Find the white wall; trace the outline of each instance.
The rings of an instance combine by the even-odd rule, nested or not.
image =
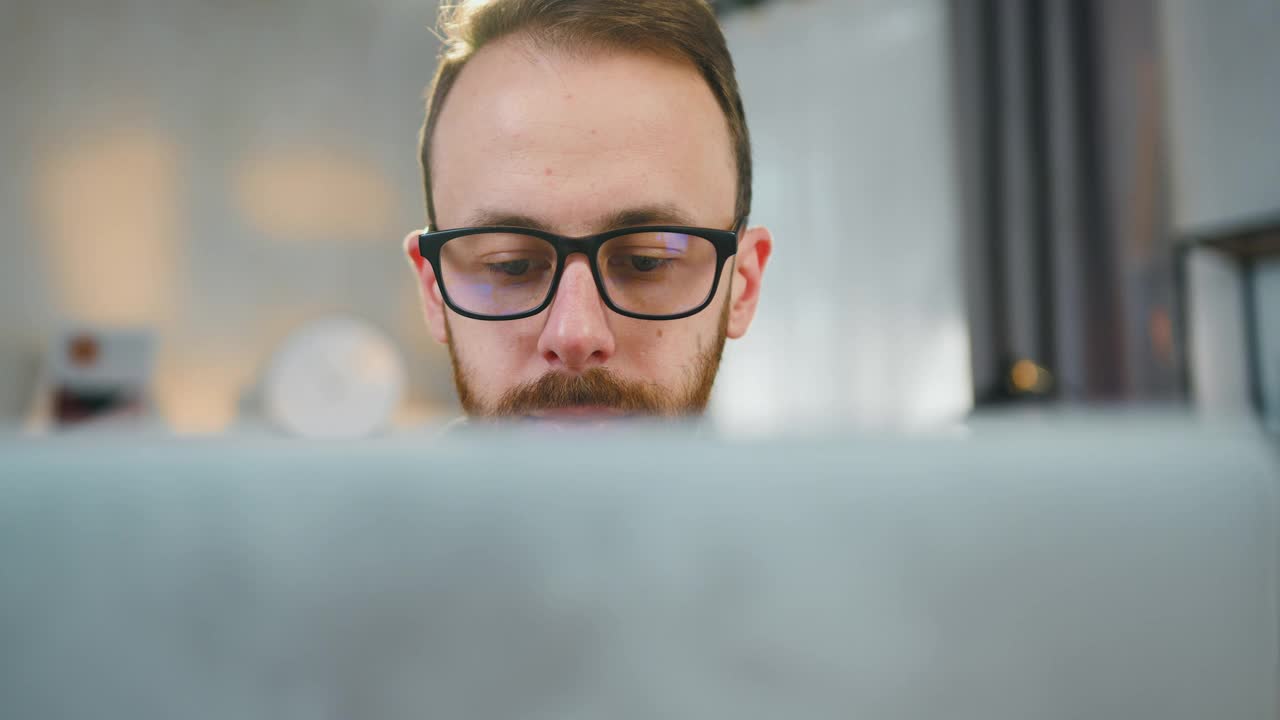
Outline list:
[[[1161,0],[1175,230],[1186,236],[1217,232],[1243,224],[1280,219],[1280,56],[1280,3],[1273,0],[1230,0],[1222,3],[1199,0]],[[1212,413],[1247,411],[1251,407],[1248,354],[1250,346],[1245,310],[1247,282],[1239,264],[1207,251],[1193,252],[1188,268],[1191,380],[1198,407]],[[1278,320],[1275,263],[1263,263],[1253,277],[1256,362],[1264,402],[1274,414],[1280,406],[1280,372],[1275,353]]]
[[[1166,59],[1166,89],[1169,110],[1175,223],[1178,230],[1193,231],[1246,221],[1260,215],[1280,215],[1280,65],[1280,3],[1275,0],[1162,0],[1162,13]]]
[[[1256,366],[1258,370],[1265,419],[1269,428],[1280,434],[1280,257],[1259,261],[1254,269],[1252,281],[1253,301],[1257,334],[1256,345]]]
[[[721,424],[741,431],[780,430],[828,423],[912,427],[961,419],[971,404],[968,334],[963,308],[958,197],[953,165],[947,4],[941,0],[817,0],[813,2],[782,2],[729,18],[726,30],[736,63],[755,150],[755,197],[752,222],[770,227],[775,235],[775,254],[767,272],[759,315],[747,337],[729,346],[713,405]]]
[[[1208,248],[1197,248],[1189,251],[1186,263],[1189,332],[1188,347],[1192,396],[1198,410],[1207,415],[1217,417],[1247,416],[1252,410],[1250,395],[1247,327],[1245,322],[1246,280],[1240,264],[1236,258]]]
[[[6,220],[0,248],[0,417],[21,411],[44,339],[65,319],[156,327],[162,335],[158,386],[165,409],[198,426],[224,420],[278,338],[302,320],[331,311],[354,312],[385,328],[410,356],[415,395],[426,402],[453,403],[446,358],[422,330],[412,279],[399,248],[404,232],[424,222],[415,148],[423,88],[432,74],[437,44],[427,28],[434,22],[435,3],[349,3],[344,0],[275,0],[269,3],[186,0],[32,0],[5,11],[0,27],[0,91],[6,99],[0,124],[0,215]]]

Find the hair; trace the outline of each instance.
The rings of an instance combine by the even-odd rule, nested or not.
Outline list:
[[[519,34],[534,42],[537,47],[574,52],[621,50],[651,53],[689,61],[703,76],[725,115],[737,170],[735,220],[742,221],[750,214],[752,169],[749,135],[732,60],[722,31],[707,0],[461,0],[453,5],[447,1],[441,6],[439,23],[443,41],[437,71],[428,89],[425,119],[419,136],[419,151],[423,177],[427,217],[431,229],[438,229],[432,191],[431,144],[435,127],[448,95],[464,66],[482,47],[505,37]]]

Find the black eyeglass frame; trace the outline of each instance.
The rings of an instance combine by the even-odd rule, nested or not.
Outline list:
[[[608,308],[619,315],[644,320],[676,320],[694,315],[705,309],[715,296],[725,262],[736,254],[743,221],[738,221],[732,230],[728,230],[672,225],[651,225],[621,228],[589,236],[569,237],[535,229],[511,226],[487,226],[460,228],[420,233],[418,241],[420,255],[431,264],[444,301],[456,313],[467,318],[489,321],[517,320],[535,315],[546,309],[554,300],[568,257],[581,253],[587,257],[593,278],[600,296]],[[715,272],[710,289],[705,299],[692,309],[672,315],[651,315],[631,312],[617,306],[608,295],[598,264],[598,254],[605,241],[625,235],[660,232],[683,234],[702,238],[712,243],[717,253]],[[531,310],[511,315],[487,315],[475,313],[457,306],[451,298],[441,270],[440,256],[443,246],[449,241],[463,237],[491,233],[507,233],[536,237],[550,243],[556,251],[557,265],[544,302]]]

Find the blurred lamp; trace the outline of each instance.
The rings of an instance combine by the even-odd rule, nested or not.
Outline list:
[[[330,317],[309,323],[286,338],[273,358],[263,385],[265,407],[268,418],[288,433],[306,438],[351,438],[369,436],[386,427],[401,403],[405,384],[405,370],[400,354],[386,335],[363,321],[348,317]]]

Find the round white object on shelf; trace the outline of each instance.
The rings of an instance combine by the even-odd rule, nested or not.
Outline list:
[[[402,359],[395,346],[385,334],[363,321],[348,317],[329,317],[309,323],[287,337],[273,357],[264,382],[264,403],[267,416],[289,433],[308,438],[352,438],[368,436],[387,426],[401,402],[405,384],[405,372]]]

